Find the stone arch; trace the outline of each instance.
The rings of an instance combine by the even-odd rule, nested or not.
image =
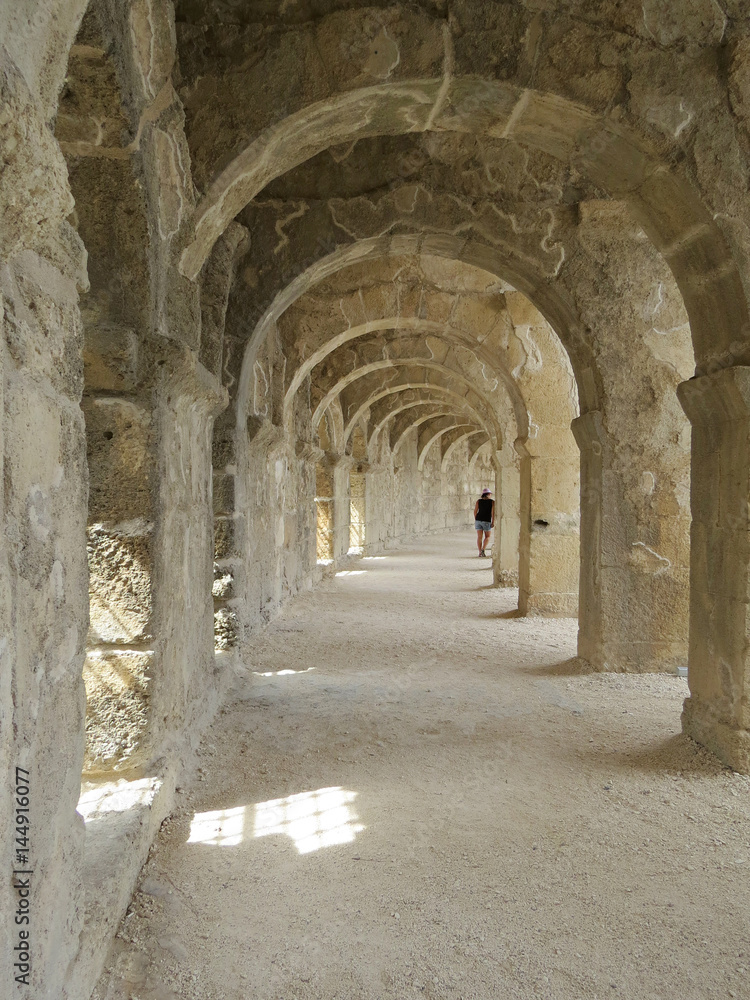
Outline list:
[[[469,470],[471,473],[471,464],[475,459],[479,452],[485,445],[489,443],[482,432],[476,429],[464,431],[451,440],[446,446],[442,455],[442,464],[444,465],[449,458],[451,453],[464,441],[472,441],[470,448],[470,465]]]
[[[448,341],[446,325],[414,318],[385,317],[380,321],[372,322],[353,327],[328,341],[295,370],[284,398],[284,413],[288,414],[291,404],[290,400],[313,369],[331,355],[337,348],[374,333],[388,334],[394,331],[407,331],[427,337]],[[507,390],[514,412],[520,435],[527,433],[526,409],[515,382],[503,366],[498,365],[492,368],[502,380]],[[494,364],[495,359],[490,357],[489,352],[473,345],[470,337],[466,336],[463,341],[464,346],[487,364]]]
[[[451,371],[467,385],[471,383],[476,392],[488,399],[502,399],[504,404],[511,410],[516,421],[516,408],[511,405],[503,383],[503,391],[498,391],[500,383],[495,379],[495,386],[487,379],[484,384],[472,378],[473,374],[470,365],[465,365],[455,357],[447,356],[439,362],[431,360],[429,345],[422,345],[420,341],[413,342],[397,343],[404,354],[394,354],[385,358],[378,358],[375,352],[348,352],[347,360],[355,360],[355,367],[349,370],[333,367],[324,379],[323,375],[319,376],[315,384],[315,394],[312,400],[314,407],[312,420],[316,423],[318,414],[325,409],[333,395],[340,395],[355,376],[354,372],[361,372],[366,368],[372,371],[378,370],[385,372],[388,368],[401,367],[405,364],[417,366],[422,365],[430,371]]]
[[[699,373],[707,364],[722,367],[750,359],[750,323],[741,275],[723,235],[691,184],[629,129],[559,95],[474,79],[449,80],[447,93],[440,91],[443,81],[437,79],[396,82],[344,93],[304,107],[270,128],[249,144],[215,179],[196,210],[193,237],[182,253],[181,268],[188,277],[196,277],[212,245],[230,222],[271,180],[331,145],[374,135],[437,128],[471,131],[482,120],[485,133],[507,136],[560,158],[575,158],[577,165],[610,194],[622,198],[672,270],[688,310]],[[461,122],[461,106],[472,109]]]
[[[538,274],[538,266],[532,266],[527,258],[519,263],[513,247],[507,246],[511,259],[513,287],[531,288],[530,298],[538,305],[553,306],[553,317],[546,315],[548,321],[556,315],[560,322],[551,324],[558,331],[569,331],[562,339],[568,349],[580,392],[582,410],[601,405],[600,375],[582,327],[578,308],[558,280],[553,284]],[[446,258],[456,255],[464,261],[507,278],[507,272],[498,263],[498,246],[478,243],[473,239],[456,238],[455,234],[409,233],[358,241],[356,255],[359,260],[378,259],[397,250],[400,255],[418,252]],[[334,273],[345,263],[351,265],[350,250],[346,248],[327,256],[322,266],[312,263],[302,279],[294,278],[272,306],[267,307],[254,335],[260,337],[265,324],[273,324],[275,317],[310,287],[312,272],[318,280]],[[588,645],[582,641],[582,646],[594,662],[611,664],[622,659],[625,644],[621,642],[611,654],[605,655],[599,645]],[[588,274],[586,260],[576,260],[575,270],[569,275],[568,280],[584,280],[591,289],[596,289],[598,273]],[[598,593],[598,571],[592,566],[587,568],[586,578],[591,592]],[[586,489],[586,496],[596,502],[602,497],[599,489]],[[640,645],[650,662],[658,663],[658,656],[646,651],[648,647]],[[600,524],[600,513],[585,511],[595,525]],[[628,554],[624,548],[622,553],[615,556],[613,562],[628,560]],[[600,550],[595,544],[585,548],[597,558]],[[245,360],[245,366],[251,360],[253,349],[251,340]],[[669,656],[680,656],[678,644],[673,644]],[[243,377],[240,381],[239,414],[242,410]],[[606,510],[614,511],[621,500],[607,504]],[[642,583],[633,577],[634,588],[640,588]],[[633,534],[642,530],[634,521]],[[651,456],[649,462],[659,461]],[[655,599],[654,607],[661,602]]]
[[[312,377],[315,388],[312,406],[338,371],[346,371],[351,379],[364,363],[381,356],[384,369],[403,353],[413,358],[440,356],[467,374],[474,385],[486,385],[488,379],[509,388],[517,425],[509,440],[517,442],[529,489],[524,494],[524,560],[538,569],[537,579],[522,572],[522,608],[540,613],[574,612],[576,602],[578,567],[577,469],[578,453],[568,425],[578,415],[574,404],[575,384],[568,359],[551,330],[545,336],[541,329],[531,337],[532,324],[544,322],[517,293],[507,314],[525,330],[525,351],[532,347],[539,357],[519,366],[514,378],[508,370],[511,354],[502,345],[503,326],[498,340],[497,314],[490,310],[490,323],[483,319],[479,304],[470,316],[475,325],[472,335],[466,334],[457,319],[439,322],[413,317],[404,310],[389,323],[378,320],[376,309],[368,304],[368,288],[350,298],[323,298],[308,316],[301,304],[287,324],[279,324],[278,335],[294,341],[293,362],[289,374],[290,394],[301,382],[300,371]],[[534,523],[555,524],[554,559],[532,559],[532,548],[549,549],[552,542],[535,537]],[[503,470],[505,495],[516,497],[520,486],[511,455]],[[543,579],[554,566],[556,572],[565,566],[565,580],[545,587]],[[523,445],[529,435],[529,412],[533,412],[533,442],[527,450]],[[519,500],[513,500],[509,512],[515,533]],[[358,325],[351,325],[352,314],[359,318],[362,314],[373,317]],[[557,500],[553,502],[548,484],[557,481]],[[548,377],[561,366],[562,381],[558,383]],[[424,467],[424,455],[420,449],[416,467]],[[340,312],[343,319],[321,319]],[[524,384],[523,395],[518,386],[519,371]],[[348,325],[342,334],[337,332],[344,319]],[[537,516],[531,517],[532,502]],[[285,411],[292,409],[287,399]],[[326,396],[318,405],[325,406]]]
[[[399,423],[395,421],[390,435],[391,449],[395,453],[401,440],[405,434],[412,430],[420,431],[426,429],[433,433],[437,433],[447,426],[471,426],[474,432],[480,433],[486,436],[486,432],[472,421],[468,415],[457,412],[450,412],[442,408],[436,412],[427,413]],[[418,460],[418,468],[421,468],[421,449]]]
[[[426,396],[400,401],[385,412],[371,413],[370,420],[371,424],[370,437],[370,443],[391,424],[391,425],[401,416],[407,416],[407,411],[419,411],[408,415],[407,420],[423,420],[436,415],[443,415],[449,413],[459,414],[461,411],[459,407],[450,405],[447,401],[441,403],[437,399]]]
[[[423,430],[424,434],[420,434],[418,441],[418,470],[423,469],[427,454],[434,445],[441,441],[444,436],[456,432],[460,432],[459,437],[452,443],[462,440],[470,434],[477,433],[476,427],[462,422],[459,417],[447,418],[445,424],[441,425],[438,421],[431,421]],[[441,451],[441,472],[444,465],[444,455]]]
[[[466,400],[476,413],[480,414],[484,426],[497,448],[502,447],[503,433],[499,420],[488,400],[474,388],[467,378],[451,369],[435,363],[426,363],[420,359],[405,359],[395,362],[377,362],[365,365],[339,380],[319,404],[313,416],[314,423],[319,419],[332,400],[340,396],[353,384],[369,378],[370,385],[356,385],[356,395],[351,403],[351,413],[347,416],[347,406],[343,405],[346,437],[371,404],[389,391],[400,391],[414,387],[430,387],[435,385],[448,390],[456,400]],[[394,369],[394,378],[384,386],[379,374],[386,369]]]
[[[558,335],[569,353],[577,379],[583,408],[596,409],[600,407],[599,379],[591,353],[579,325],[575,306],[562,295],[559,288],[548,285],[536,268],[518,260],[511,245],[494,246],[451,234],[414,233],[395,236],[366,238],[323,257],[304,270],[280,291],[258,322],[246,345],[237,390],[237,426],[241,428],[248,406],[251,374],[257,351],[280,315],[312,286],[348,266],[382,258],[427,255],[461,262],[488,272],[506,281],[527,296]]]

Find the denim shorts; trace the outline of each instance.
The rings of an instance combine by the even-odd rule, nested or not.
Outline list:
[[[491,532],[492,528],[491,522],[487,521],[481,521],[475,519],[475,529],[479,531],[480,530],[487,532]]]

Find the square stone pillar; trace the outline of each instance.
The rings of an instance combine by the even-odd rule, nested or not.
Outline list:
[[[349,471],[349,491],[350,511],[349,526],[350,530],[349,541],[349,549],[364,553],[368,538],[367,530],[366,481],[366,467],[363,463],[359,463],[356,471]]]
[[[670,488],[665,490],[660,503],[632,485],[653,474],[618,463],[616,450],[599,411],[588,412],[575,419],[571,425],[581,456],[579,625],[578,654],[596,670],[627,672],[672,671],[685,661],[687,622],[686,526]],[[668,479],[668,472],[662,474],[657,455],[649,461],[657,479]]]
[[[501,464],[495,475],[495,497],[496,505],[495,532],[492,544],[494,581],[498,587],[518,587],[518,581],[520,519],[519,521],[520,501],[520,490],[519,471],[513,464]]]
[[[579,528],[577,510],[577,475],[571,476],[568,462],[559,458],[559,452],[551,442],[527,439],[523,442],[519,439],[514,446],[521,457],[520,482],[519,594],[519,610],[521,614],[575,616],[578,610]]]
[[[678,397],[692,425],[691,476],[691,509],[690,612],[688,677],[690,696],[685,700],[682,718],[684,732],[717,754],[730,768],[750,774],[750,703],[750,651],[747,634],[750,605],[750,550],[748,501],[750,497],[750,367],[738,366],[689,380],[678,387]]]
[[[580,515],[580,550],[578,655],[597,669],[605,669],[601,575],[603,462],[604,433],[601,413],[594,411],[583,414],[572,421],[571,427],[580,450],[581,466]]]
[[[333,557],[336,562],[347,555],[350,545],[350,485],[349,476],[352,463],[351,457],[347,456],[335,462],[332,468],[333,494]]]

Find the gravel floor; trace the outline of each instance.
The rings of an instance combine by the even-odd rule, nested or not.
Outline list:
[[[203,741],[197,769],[183,788],[177,813],[164,824],[94,996],[99,1000],[389,1000],[415,997],[497,1000],[541,998],[750,998],[750,780],[722,769],[714,758],[680,735],[679,718],[687,682],[673,676],[580,675],[575,666],[575,621],[514,618],[515,591],[491,589],[491,561],[476,559],[474,533],[430,537],[385,558],[368,559],[293,602],[261,635],[232,697]]]

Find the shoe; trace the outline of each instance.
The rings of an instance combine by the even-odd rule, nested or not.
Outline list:
[[[484,550],[481,550],[479,553],[479,557],[485,557],[485,553]]]

